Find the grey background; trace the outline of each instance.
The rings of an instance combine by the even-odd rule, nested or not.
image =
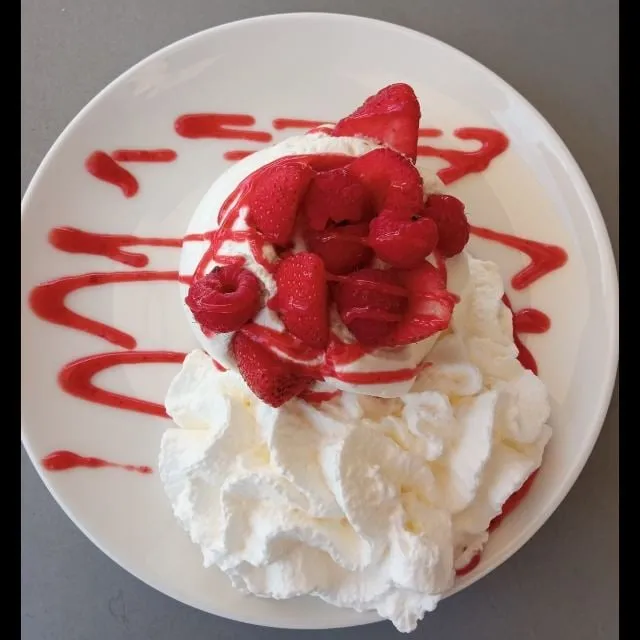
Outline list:
[[[308,10],[350,13],[392,21],[428,33],[464,51],[494,70],[528,98],[559,132],[582,167],[602,209],[616,255],[618,251],[618,1],[612,0],[345,0],[341,1],[229,0],[22,0],[22,191],[50,146],[73,116],[107,83],[145,56],[174,41],[209,26],[261,14]],[[587,465],[569,496],[538,534],[508,562],[465,592],[443,602],[410,637],[451,640],[614,640],[618,634],[618,395],[616,388],[604,429]],[[22,638],[28,640],[107,640],[152,638],[156,640],[293,640],[300,637],[310,640],[380,640],[399,636],[388,623],[339,631],[300,632],[266,629],[230,622],[183,606],[139,582],[96,549],[66,517],[45,488],[22,451]]]

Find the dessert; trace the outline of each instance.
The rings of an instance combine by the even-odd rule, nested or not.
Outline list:
[[[520,364],[513,334],[511,310],[503,303],[504,285],[497,266],[468,254],[469,225],[463,202],[443,192],[443,184],[415,166],[420,107],[411,87],[398,83],[385,88],[333,127],[326,125],[246,157],[216,180],[197,208],[184,240],[179,271],[187,314],[202,348],[189,353],[166,395],[166,410],[177,425],[163,434],[159,464],[162,481],[177,519],[202,551],[205,567],[218,566],[239,590],[278,599],[310,594],[341,607],[376,611],[402,631],[411,631],[478,555],[508,504],[540,465],[550,434],[548,393],[539,378]]]

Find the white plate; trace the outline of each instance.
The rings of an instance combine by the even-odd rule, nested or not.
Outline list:
[[[377,619],[375,615],[337,609],[310,598],[279,602],[245,597],[234,591],[223,574],[201,568],[199,551],[174,521],[157,474],[141,475],[117,469],[81,469],[58,473],[44,471],[39,460],[53,450],[67,449],[120,462],[155,466],[164,419],[93,404],[62,392],[56,374],[65,363],[88,355],[123,349],[100,338],[43,321],[32,313],[26,300],[32,287],[46,280],[85,272],[137,271],[105,257],[67,253],[50,246],[46,236],[53,227],[70,226],[94,232],[180,238],[193,210],[213,179],[228,166],[224,151],[261,148],[263,141],[189,139],[179,136],[172,125],[177,116],[191,112],[241,113],[255,116],[253,131],[269,132],[276,141],[295,131],[274,129],[274,117],[336,120],[387,83],[403,81],[413,85],[423,106],[423,126],[444,129],[444,136],[421,143],[472,149],[475,144],[454,139],[451,131],[464,125],[497,128],[509,137],[511,146],[483,171],[451,184],[450,191],[464,199],[476,224],[562,246],[570,256],[567,265],[511,297],[515,307],[536,306],[553,318],[549,333],[525,337],[552,397],[554,435],[534,489],[515,513],[492,535],[479,568],[456,584],[459,590],[483,576],[519,549],[547,519],[572,486],[592,449],[608,407],[617,361],[617,282],[611,249],[597,204],[578,166],[556,133],[532,106],[497,76],[462,53],[430,37],[400,27],[363,18],[307,13],[264,17],[233,23],[196,34],[147,58],[109,85],[76,117],[47,154],[24,197],[22,228],[22,440],[42,479],[64,510],[97,546],[134,575],[174,598],[217,615],[262,625],[298,628],[324,628],[363,624]],[[94,286],[68,297],[72,308],[137,337],[139,350],[189,351],[196,344],[179,306],[176,282]],[[119,148],[170,148],[179,154],[174,163],[125,163],[141,184],[138,195],[126,199],[120,189],[90,176],[83,163],[94,150],[112,151]],[[177,365],[118,366],[101,373],[95,380],[101,387],[160,402]],[[471,249],[498,262],[507,279],[527,262],[520,253],[475,238]],[[147,269],[176,270],[178,248],[139,248],[152,259]],[[447,166],[442,160],[430,158],[433,168]]]

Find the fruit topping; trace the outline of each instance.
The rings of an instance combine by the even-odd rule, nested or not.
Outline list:
[[[210,273],[191,284],[185,300],[195,319],[204,331],[215,332],[228,332],[237,330],[254,317],[260,311],[262,294],[260,281],[250,270],[238,265],[215,267]]]
[[[421,115],[420,106],[414,91],[408,84],[398,83],[387,86],[374,95],[369,97],[359,108],[350,115],[338,122],[333,130],[332,135],[337,136],[356,136],[369,138],[394,149],[415,161],[417,153],[418,129]]]
[[[241,331],[234,334],[231,344],[231,349],[242,377],[253,393],[264,402],[274,407],[278,407],[307,389],[315,381],[307,376],[294,364],[281,359],[263,346],[255,342]]]
[[[402,287],[399,279],[392,270],[362,269],[342,278],[335,288],[335,299],[338,312],[342,320],[357,340],[365,346],[377,346],[383,344],[402,319],[408,304],[407,291]]]
[[[406,213],[410,216],[421,211],[423,207],[423,181],[417,169],[409,159],[390,149],[380,148],[369,152],[353,161],[347,169],[351,174],[357,177],[364,186],[372,199],[375,212],[379,213],[387,208],[399,213]]]
[[[250,206],[247,218],[247,223],[256,229],[269,241],[279,246],[285,246],[290,242],[295,225],[298,208],[314,175],[313,169],[307,164],[301,161],[287,158],[283,161],[277,161],[261,169],[259,179],[253,180],[250,197]]]
[[[312,253],[302,252],[288,257],[280,263],[276,275],[277,294],[275,305],[288,331],[309,346],[320,349],[325,348],[328,342],[329,332],[327,281],[324,263],[320,257]]]
[[[367,244],[367,238],[369,231],[369,224],[365,222],[345,225],[340,225],[330,222],[324,231],[316,231],[307,227],[302,234],[308,250],[318,255],[323,261],[328,272],[337,275],[345,274],[367,265],[373,257],[373,252]]]
[[[415,215],[397,214],[392,210],[385,210],[370,223],[369,244],[379,258],[394,267],[403,268],[413,268],[419,266],[435,248],[438,241],[438,229],[435,222],[431,219]]]
[[[398,346],[418,342],[446,329],[449,325],[454,307],[458,300],[457,296],[446,290],[444,279],[441,273],[428,261],[419,267],[409,270],[395,270],[399,282],[408,292],[408,302],[405,313],[401,321],[397,324],[387,340],[387,346]]]
[[[302,206],[310,228],[317,231],[324,230],[330,220],[337,223],[344,222],[356,222],[361,220],[366,212],[367,199],[363,185],[344,168],[340,168],[319,173],[311,181]]]
[[[438,228],[438,241],[437,248],[440,254],[448,258],[459,254],[465,247],[469,239],[470,227],[465,212],[465,206],[461,201],[451,195],[431,194],[428,198],[421,215],[433,219]]]

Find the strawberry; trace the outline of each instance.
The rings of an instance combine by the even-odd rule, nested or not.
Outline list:
[[[375,211],[380,212],[389,209],[410,215],[420,212],[423,207],[423,180],[416,168],[409,159],[390,149],[381,148],[373,150],[358,158],[348,165],[347,170],[359,179],[367,190],[372,198]]]
[[[308,250],[318,255],[323,261],[328,272],[335,274],[345,274],[364,266],[370,262],[373,257],[373,251],[366,245],[369,226],[367,222],[345,225],[335,225],[330,222],[327,228],[323,231],[315,231],[307,227],[303,231],[303,237]]]
[[[421,115],[420,106],[414,91],[408,84],[398,83],[387,86],[374,95],[369,97],[359,108],[350,115],[338,122],[332,132],[332,136],[357,136],[369,138],[394,149],[415,161],[417,154],[418,130]]]
[[[263,346],[255,342],[241,331],[234,333],[231,344],[231,349],[241,375],[253,393],[264,402],[274,407],[278,407],[307,389],[315,381],[307,376],[293,364],[281,359]]]
[[[330,219],[337,223],[346,221],[353,222],[359,221],[364,216],[366,205],[366,196],[364,188],[361,183],[344,168],[339,168],[332,170],[318,173],[311,182],[302,205],[309,225],[313,229],[319,231],[324,230]]]
[[[407,305],[407,293],[400,285],[400,281],[394,272],[390,270],[385,271],[377,269],[362,269],[342,278],[335,289],[335,299],[339,315],[344,323],[359,342],[366,346],[376,346],[382,344],[402,318]]]
[[[195,319],[204,331],[215,332],[228,332],[237,330],[256,315],[261,307],[261,299],[262,295],[260,281],[253,273],[239,265],[229,265],[231,266],[215,267],[210,273],[191,284],[185,302],[190,309]]]
[[[433,219],[438,228],[438,241],[437,250],[445,257],[452,257],[460,253],[464,248],[469,240],[470,226],[465,213],[465,206],[461,201],[451,195],[432,194],[428,198],[421,215]]]
[[[438,240],[438,228],[433,220],[415,215],[410,218],[403,214],[399,215],[390,210],[385,210],[370,223],[369,244],[379,258],[394,267],[403,268],[411,268],[419,266],[435,248]]]
[[[408,290],[408,303],[404,317],[387,340],[387,346],[398,346],[418,342],[429,337],[435,333],[445,330],[449,325],[454,306],[458,300],[457,296],[446,290],[445,284],[442,274],[427,261],[419,267],[409,270],[395,270],[400,284]]]
[[[302,161],[286,158],[266,166],[257,172],[247,199],[248,210],[247,223],[259,231],[269,241],[280,246],[285,246],[291,239],[295,224],[298,207],[314,174],[313,168]]]
[[[320,257],[312,253],[301,252],[288,257],[281,262],[276,273],[277,297],[275,304],[288,331],[309,346],[320,349],[326,348],[329,337],[327,282],[324,263]]]

